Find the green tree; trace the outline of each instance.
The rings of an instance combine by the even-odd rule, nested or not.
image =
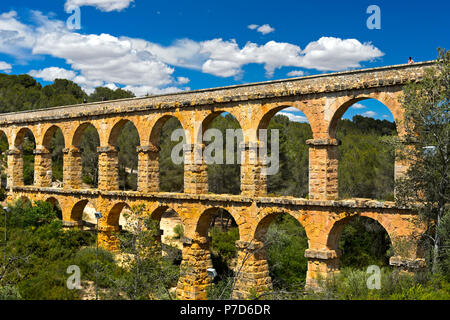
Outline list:
[[[159,228],[159,224],[149,216],[145,214],[145,205],[140,205],[132,208],[131,214],[125,216],[131,228],[130,232],[121,234],[121,252],[124,258],[123,264],[126,272],[116,279],[110,293],[115,298],[122,298],[134,300],[173,299],[168,289],[176,286],[179,274],[179,268],[171,263],[169,259],[162,256],[160,243],[156,239]]]
[[[413,160],[404,178],[399,181],[397,201],[403,205],[420,203],[419,210],[421,216],[428,227],[426,234],[432,245],[432,273],[437,272],[441,261],[442,245],[448,235],[442,233],[443,222],[449,211],[450,180],[450,110],[449,106],[450,92],[450,52],[439,48],[435,68],[429,68],[420,82],[407,84],[404,89],[403,96],[401,100],[402,105],[405,110],[405,118],[404,125],[406,133],[401,145],[397,145],[401,158]],[[405,144],[411,146],[405,148]]]
[[[118,88],[115,90],[105,87],[97,87],[93,93],[89,95],[89,102],[95,102],[102,101],[115,100],[135,97],[135,95],[130,91],[124,90],[120,88]]]

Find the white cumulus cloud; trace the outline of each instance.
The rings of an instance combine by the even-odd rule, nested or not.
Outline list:
[[[21,58],[26,55],[24,50],[31,48],[33,45],[35,40],[34,33],[32,28],[22,23],[18,20],[16,11],[11,11],[0,14],[0,52],[13,55],[17,57]]]
[[[308,123],[308,119],[304,116],[302,115],[297,115],[292,113],[286,112],[280,112],[276,114],[278,115],[282,115],[288,117],[290,121],[296,122],[307,123]]]
[[[256,30],[259,32],[263,34],[264,35],[271,33],[275,31],[275,28],[271,27],[269,24],[265,24],[261,26]]]
[[[182,67],[221,77],[242,78],[244,65],[259,64],[263,66],[268,77],[273,76],[275,70],[285,67],[290,67],[332,71],[345,70],[358,67],[365,61],[372,61],[384,54],[370,43],[362,43],[355,39],[344,39],[323,37],[308,44],[303,51],[298,45],[284,42],[269,41],[264,44],[248,42],[240,46],[235,39],[225,40],[220,38],[202,41],[196,41],[189,39],[178,39],[168,46],[164,46],[143,39],[115,36],[108,34],[82,34],[65,28],[65,22],[49,17],[38,11],[32,11],[33,24],[28,25],[21,22],[15,10],[0,15],[0,53],[6,53],[18,57],[22,55],[44,55],[62,59],[69,65],[71,70],[64,69],[67,76],[88,91],[92,91],[95,86],[106,85],[114,85],[118,87],[127,87],[137,95],[180,91],[182,86],[190,82],[186,77],[173,77],[175,67]],[[47,79],[63,72],[60,68],[51,67],[30,71]],[[301,76],[302,70],[290,71],[289,76]],[[88,3],[110,3],[118,1],[92,1]]]
[[[292,71],[288,73],[287,72],[287,76],[292,77],[299,77],[304,75],[305,74],[304,71],[299,70],[295,70],[293,71]]]
[[[284,67],[299,67],[324,71],[341,71],[359,67],[362,61],[371,61],[384,55],[380,50],[368,43],[363,44],[355,39],[345,39],[322,37],[317,41],[309,43],[305,50],[294,44],[272,41],[262,45],[251,42],[247,42],[242,48],[234,39],[224,40],[220,38],[199,42],[187,39],[176,41],[173,45],[166,47],[141,40],[141,46],[155,54],[162,61],[171,65],[200,70],[206,73],[221,77],[241,77],[243,73],[242,66],[253,63],[264,65],[267,76],[271,77],[276,69]]]
[[[185,77],[177,77],[177,83],[180,84],[186,84],[190,82],[190,79]]]
[[[51,33],[40,36],[33,49],[33,53],[38,54],[46,54],[65,59],[68,64],[72,65],[72,68],[81,71],[83,75],[90,79],[97,79],[109,82],[125,83],[131,85],[146,85],[161,86],[170,84],[172,82],[171,75],[174,69],[166,65],[149,52],[136,50],[130,40],[125,38],[118,38],[107,34],[95,35],[84,35],[76,33]]]
[[[7,73],[11,72],[12,69],[12,65],[3,61],[0,61],[0,70],[5,72]]]
[[[69,11],[75,7],[90,6],[96,7],[98,9],[105,12],[117,11],[121,11],[129,7],[134,0],[67,0],[64,7],[66,11]]]
[[[367,107],[363,105],[358,103],[355,103],[355,104],[351,106],[351,108],[356,109],[364,109]]]
[[[76,73],[73,71],[62,68],[56,67],[51,67],[40,70],[31,70],[28,74],[34,77],[40,78],[44,80],[45,81],[53,81],[56,79],[63,79],[72,80],[76,77]]]
[[[271,27],[269,24],[265,24],[261,26],[260,26],[256,24],[251,24],[247,26],[249,27],[248,28],[252,30],[256,30],[256,31],[261,33],[264,35],[271,33],[275,31],[275,28]]]
[[[367,111],[363,113],[362,116],[369,117],[373,118],[373,117],[377,116],[377,113],[373,111]]]
[[[302,63],[300,55],[301,51],[300,47],[287,43],[281,43],[273,41],[269,41],[264,45],[259,45],[255,43],[248,42],[241,50],[235,40],[225,41],[221,39],[214,39],[200,43],[202,48],[200,52],[208,56],[207,60],[202,67],[203,72],[223,77],[228,77],[232,76],[236,77],[241,75],[243,66],[252,63],[264,64],[264,67],[268,76],[272,76],[275,69],[285,66],[297,66]]]
[[[360,61],[371,61],[384,55],[380,50],[369,43],[362,43],[355,39],[343,39],[331,37],[323,37],[316,41],[309,43],[303,51],[302,66],[306,68],[315,69],[322,71],[339,71],[341,70],[360,67]]]

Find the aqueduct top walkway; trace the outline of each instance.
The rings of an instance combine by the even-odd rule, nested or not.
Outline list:
[[[417,252],[417,239],[422,231],[415,212],[396,207],[394,203],[360,199],[338,200],[337,176],[338,168],[336,129],[338,120],[353,103],[366,99],[377,99],[388,107],[395,119],[399,136],[403,133],[402,123],[403,111],[398,99],[407,81],[420,81],[426,68],[433,66],[433,61],[408,65],[399,65],[252,84],[147,97],[69,106],[0,115],[0,131],[6,135],[9,144],[7,176],[8,200],[24,197],[33,200],[56,200],[60,205],[66,225],[77,226],[81,221],[84,208],[89,200],[103,215],[100,224],[100,243],[107,248],[114,249],[119,244],[115,232],[119,231],[119,217],[124,206],[145,203],[148,214],[159,220],[166,209],[174,209],[183,221],[186,239],[183,251],[183,265],[188,267],[179,280],[178,297],[189,299],[203,298],[209,280],[206,271],[209,261],[207,230],[212,209],[225,208],[237,222],[240,234],[238,262],[244,265],[235,289],[235,297],[246,297],[252,288],[262,290],[271,286],[263,245],[265,232],[276,214],[287,213],[298,219],[307,233],[309,248],[305,254],[308,259],[307,286],[315,287],[318,278],[339,270],[338,240],[343,227],[351,217],[358,215],[369,217],[379,222],[389,233],[395,252],[390,264],[410,268],[423,263]],[[303,112],[311,125],[313,139],[309,140],[309,199],[297,199],[290,197],[266,197],[266,178],[262,173],[264,164],[255,160],[259,143],[258,130],[267,128],[270,120],[276,113],[287,107],[294,107]],[[228,112],[236,118],[244,132],[241,171],[241,196],[208,194],[207,165],[195,158],[204,148],[202,137],[212,120],[223,112]],[[187,141],[184,150],[184,193],[159,193],[158,141],[161,129],[166,121],[172,117],[177,118],[183,127]],[[119,191],[117,140],[119,132],[129,120],[134,124],[139,134],[138,191]],[[99,132],[99,184],[97,189],[82,189],[80,141],[84,131],[91,124]],[[57,128],[62,130],[65,144],[64,155],[63,188],[52,188],[50,141]],[[34,186],[23,186],[23,160],[21,146],[27,131],[32,131],[36,141]],[[408,163],[395,162],[396,178],[404,173]]]

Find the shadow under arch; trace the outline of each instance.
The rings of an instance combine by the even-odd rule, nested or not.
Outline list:
[[[83,219],[83,214],[86,207],[89,202],[89,200],[85,199],[77,202],[72,208],[70,217],[72,221],[74,221],[81,222]]]
[[[235,224],[239,230],[239,226],[237,223],[237,217],[233,215],[233,213],[226,209],[221,207],[213,207],[205,210],[203,212],[200,216],[197,222],[195,230],[196,232],[196,236],[203,237],[208,237],[208,229],[213,225],[215,221],[214,219],[219,216],[225,212],[232,218]],[[238,231],[241,232],[241,230]]]
[[[45,201],[51,204],[54,211],[56,212],[58,219],[63,220],[63,218],[62,209],[60,204],[56,197],[50,197],[45,200]]]
[[[110,210],[109,211],[106,221],[108,226],[112,226],[118,228],[119,228],[120,224],[120,219],[122,215],[122,211],[125,209],[131,210],[131,207],[125,202],[119,202],[115,204],[114,204]]]

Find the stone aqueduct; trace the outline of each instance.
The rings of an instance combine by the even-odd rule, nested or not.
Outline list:
[[[420,81],[426,68],[432,66],[432,62],[401,65],[220,88],[147,97],[5,114],[0,116],[0,131],[5,134],[9,142],[7,176],[8,201],[23,197],[31,200],[58,201],[62,210],[64,223],[68,227],[80,226],[84,208],[89,200],[104,216],[99,222],[99,239],[101,246],[111,250],[117,249],[120,213],[124,207],[145,203],[147,212],[157,220],[170,208],[178,213],[184,224],[185,236],[182,253],[184,267],[177,287],[177,297],[181,299],[204,299],[209,281],[206,268],[211,264],[207,233],[211,212],[218,208],[226,209],[238,224],[240,237],[236,245],[238,249],[238,266],[242,265],[234,291],[234,298],[244,298],[253,290],[260,292],[271,287],[271,283],[263,243],[268,226],[277,214],[288,213],[297,219],[306,231],[309,247],[305,254],[308,260],[307,286],[314,288],[320,279],[339,270],[338,238],[347,221],[357,215],[371,218],[379,222],[389,234],[395,253],[389,263],[402,268],[410,268],[423,264],[417,249],[417,235],[423,231],[415,212],[396,207],[395,203],[363,199],[338,200],[338,142],[335,137],[338,120],[353,103],[370,98],[377,99],[389,108],[397,124],[398,135],[402,135],[402,109],[398,100],[406,81]],[[267,197],[266,192],[266,179],[260,173],[263,163],[251,161],[258,144],[258,129],[267,128],[270,118],[285,107],[296,107],[305,114],[312,128],[313,139],[307,141],[309,148],[309,200],[290,197]],[[241,195],[217,195],[208,193],[206,164],[192,161],[195,153],[203,147],[202,134],[212,120],[222,112],[228,112],[238,120],[244,132],[244,144],[241,168]],[[159,193],[158,137],[163,124],[171,117],[177,118],[185,130],[187,141],[185,148],[184,193]],[[118,191],[118,155],[116,147],[118,132],[130,120],[137,129],[140,137],[137,191]],[[84,130],[90,123],[96,128],[100,136],[99,159],[99,183],[97,189],[82,189],[80,140]],[[61,128],[65,141],[63,177],[63,188],[51,187],[51,170],[50,139],[57,128]],[[36,140],[34,186],[24,186],[21,144],[27,130],[31,130]],[[408,164],[395,161],[395,177],[401,176]]]

